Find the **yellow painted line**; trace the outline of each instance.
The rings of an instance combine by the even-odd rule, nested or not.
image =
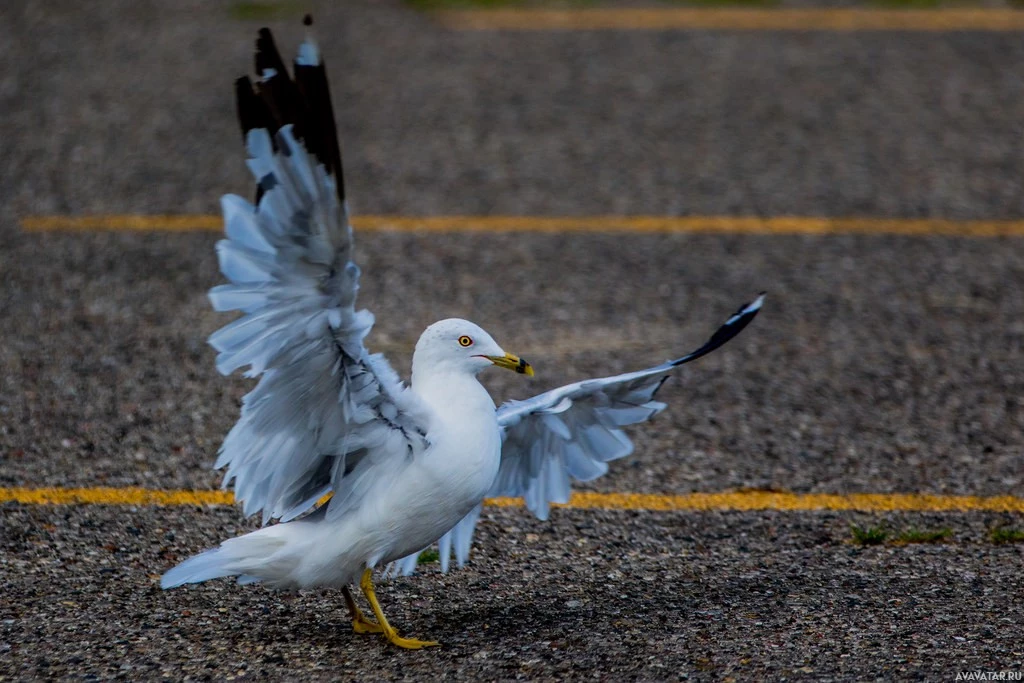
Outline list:
[[[0,488],[0,503],[13,502],[24,504],[51,505],[126,505],[149,506],[206,505],[234,505],[234,497],[231,492],[202,490],[159,490],[136,488],[93,487],[89,488]]]
[[[679,495],[612,493],[574,493],[567,507],[579,509],[606,509],[668,511],[677,510],[736,511],[772,510],[789,511],[841,510],[874,512],[893,511],[921,512],[976,511],[1024,512],[1024,498],[1009,496],[984,497],[923,494],[802,494],[766,491],[739,491],[716,493],[695,493]],[[491,504],[508,504],[508,499],[493,499]]]
[[[131,214],[112,214],[106,215],[64,216],[58,215],[29,216],[21,220],[22,230],[29,232],[45,232],[54,231],[69,232],[118,231],[223,231],[223,219],[216,215],[153,215]]]
[[[569,504],[555,506],[579,509],[668,511],[753,511],[768,510],[791,511],[936,512],[1024,512],[1024,498],[1012,496],[981,497],[913,493],[897,494],[856,493],[852,494],[804,494],[768,491],[747,490],[731,492],[671,495],[632,493],[574,493]],[[233,494],[224,491],[156,490],[137,488],[98,488],[0,488],[0,503],[47,505],[225,506],[234,504]],[[486,501],[487,505],[495,507],[522,507],[523,501],[517,498],[493,498]]]
[[[866,217],[811,217],[789,216],[772,217],[730,216],[627,216],[597,215],[572,217],[520,216],[405,216],[370,215],[356,217],[353,225],[361,232],[465,232],[478,233],[501,232],[574,233],[602,232],[815,235],[845,234],[934,235],[966,237],[1005,237],[1024,236],[1024,220],[981,220],[905,219]],[[93,215],[89,216],[30,216],[22,220],[22,229],[31,232],[156,231],[222,231],[222,219],[215,215]]]
[[[722,8],[630,8],[520,9],[449,10],[436,12],[435,16],[447,28],[464,31],[489,31],[668,30],[793,31],[1024,31],[1024,11],[1011,9],[959,8],[916,10],[852,8],[784,8],[762,9]]]

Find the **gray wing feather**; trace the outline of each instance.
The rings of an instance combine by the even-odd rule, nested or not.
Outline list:
[[[526,400],[506,402],[496,412],[503,431],[503,441],[500,470],[488,496],[523,497],[526,507],[541,520],[547,520],[551,503],[569,503],[572,480],[584,482],[598,478],[608,471],[608,462],[630,455],[633,443],[621,428],[649,420],[665,408],[665,404],[654,400],[655,394],[674,369],[711,352],[728,342],[751,322],[763,304],[763,293],[752,302],[744,305],[721,326],[704,345],[684,356],[644,370],[603,378],[586,380],[555,389]],[[453,543],[459,567],[467,561],[473,532],[479,515],[478,511],[466,518],[439,540],[443,569],[447,569],[448,556]],[[416,569],[414,556],[410,564],[406,558],[396,563],[395,573],[410,574]]]
[[[222,199],[227,239],[217,244],[221,270],[230,283],[213,288],[209,296],[216,311],[240,310],[244,315],[211,335],[210,342],[218,352],[217,367],[225,375],[248,365],[247,376],[262,378],[244,399],[240,418],[223,443],[215,467],[228,467],[224,488],[233,483],[246,515],[262,511],[264,524],[272,518],[291,519],[310,509],[322,495],[334,491],[327,517],[342,515],[358,497],[361,483],[381,466],[400,467],[403,456],[425,449],[426,409],[409,393],[382,357],[369,355],[362,344],[374,321],[371,313],[354,309],[360,269],[351,261],[352,234],[344,204],[338,199],[333,179],[294,137],[291,126],[283,126],[272,139],[266,129],[253,129],[246,134],[250,168],[264,190],[257,207],[234,195]]]
[[[654,395],[667,377],[666,372],[672,368],[663,365],[638,373],[581,382],[554,390],[525,401],[505,403],[498,411],[498,419],[504,430],[501,468],[489,495],[523,497],[527,508],[542,520],[548,519],[550,503],[569,503],[571,480],[590,481],[606,473],[610,461],[629,455],[633,449],[632,442],[620,428],[649,420],[665,408],[665,404],[653,400]]]

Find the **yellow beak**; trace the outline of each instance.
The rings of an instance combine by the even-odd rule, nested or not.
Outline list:
[[[514,371],[520,374],[524,374],[528,376],[534,376],[534,371],[531,365],[524,360],[512,354],[507,353],[503,356],[484,356],[497,366]]]

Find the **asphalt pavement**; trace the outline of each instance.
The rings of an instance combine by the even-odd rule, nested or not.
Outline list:
[[[350,632],[339,593],[322,590],[287,596],[223,581],[171,592],[159,591],[158,575],[178,561],[254,524],[230,508],[8,505],[0,509],[0,679],[378,680],[675,680],[954,680],[959,670],[1024,671],[1024,544],[992,544],[992,527],[1024,528],[1020,516],[998,513],[682,512],[556,510],[546,523],[517,508],[487,509],[469,567],[445,576],[427,564],[420,576],[381,584],[381,602],[403,634],[442,641],[441,649],[407,653]],[[738,490],[1019,495],[1024,474],[1024,250],[1018,238],[969,239],[938,236],[645,234],[375,233],[356,236],[365,304],[379,320],[368,342],[404,373],[422,327],[445,316],[472,318],[538,370],[535,382],[508,374],[485,378],[497,399],[519,398],[574,380],[644,367],[695,347],[742,302],[767,289],[766,309],[741,337],[679,375],[658,395],[671,406],[654,423],[632,430],[637,452],[584,490],[657,493]],[[415,215],[813,215],[967,219],[1024,218],[1024,44],[1018,35],[989,33],[452,32],[398,2],[311,3],[334,91],[353,209],[360,213]],[[0,4],[0,486],[96,486],[211,489],[220,484],[211,464],[250,381],[217,376],[206,337],[226,320],[209,309],[205,291],[218,282],[213,233],[25,233],[18,222],[30,214],[213,213],[223,192],[251,193],[231,100],[231,80],[249,69],[257,21],[239,20],[229,2],[32,2]],[[943,543],[857,545],[849,527],[950,530]],[[302,35],[298,16],[270,22],[288,52]]]

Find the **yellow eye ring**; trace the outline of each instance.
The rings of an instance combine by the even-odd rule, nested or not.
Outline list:
[[[468,347],[473,344],[473,340],[469,336],[463,335],[458,338],[458,343],[463,347]]]

